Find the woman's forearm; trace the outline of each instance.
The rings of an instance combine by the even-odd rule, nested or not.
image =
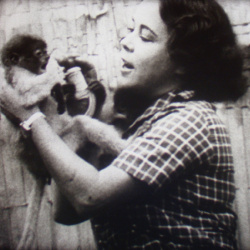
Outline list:
[[[48,170],[58,186],[63,195],[65,195],[70,202],[77,208],[81,204],[82,208],[85,202],[88,202],[89,196],[88,192],[89,188],[91,188],[93,184],[97,182],[99,174],[97,170],[91,165],[79,157],[72,151],[68,148],[66,144],[56,135],[48,124],[42,117],[32,124],[32,138],[40,154],[46,165]],[[85,203],[86,207],[89,205]]]
[[[72,205],[82,220],[88,219],[106,207],[122,203],[145,192],[145,186],[141,183],[125,172],[113,166],[109,166],[98,172],[97,169],[76,155],[63,141],[60,137],[55,134],[45,119],[40,118],[32,124],[32,138],[43,159],[48,170],[55,181],[62,194]]]
[[[52,184],[53,190],[53,205],[52,209],[53,213],[53,217],[56,222],[67,225],[73,225],[81,222],[85,219],[80,216],[79,215],[76,210],[68,199],[63,195],[62,194],[57,185],[56,185],[53,180]]]

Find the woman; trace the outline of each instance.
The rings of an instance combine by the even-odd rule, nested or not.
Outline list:
[[[129,32],[121,42],[122,47],[121,54],[122,61],[120,87],[117,92],[118,106],[126,110],[131,123],[123,138],[129,138],[130,143],[109,166],[99,171],[72,152],[51,129],[44,118],[39,116],[31,123],[31,136],[45,162],[50,173],[61,192],[70,202],[82,220],[92,218],[94,232],[100,249],[236,249],[235,230],[236,217],[231,208],[234,197],[233,163],[229,137],[225,127],[217,116],[214,107],[209,101],[218,101],[237,98],[244,93],[244,86],[241,75],[242,62],[228,18],[220,6],[214,0],[167,0],[157,2],[144,1],[138,8],[128,28]],[[5,84],[2,90],[1,99],[3,108],[23,121],[40,110],[36,106],[28,110],[20,105],[20,96],[12,89]],[[143,97],[143,104],[139,98]]]

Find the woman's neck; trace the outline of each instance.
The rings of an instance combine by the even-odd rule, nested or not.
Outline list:
[[[115,110],[116,108],[117,112],[125,114],[130,124],[130,122],[132,122],[146,110],[157,98],[151,97],[149,92],[143,91],[143,90],[133,86],[134,87],[131,87],[121,88],[117,90],[114,96]]]
[[[175,80],[170,80],[169,76],[168,80],[160,83],[153,83],[147,88],[139,85],[139,86],[122,87],[117,89],[115,93],[114,98],[115,107],[116,111],[125,114],[129,122],[132,122],[146,110],[150,106],[157,100],[170,92],[174,92],[180,89],[180,84]]]

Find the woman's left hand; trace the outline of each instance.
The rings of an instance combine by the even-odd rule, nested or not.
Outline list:
[[[0,75],[0,101],[1,111],[8,117],[13,120],[13,119],[16,120],[23,121],[27,119],[33,114],[39,111],[40,111],[38,107],[38,106],[35,105],[31,107],[27,108],[24,107],[26,102],[25,98],[21,95],[19,94],[18,90],[13,88],[10,84],[7,83],[2,73]]]

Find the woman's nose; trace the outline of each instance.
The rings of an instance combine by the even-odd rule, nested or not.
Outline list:
[[[134,46],[133,42],[132,33],[128,34],[120,41],[122,42],[120,42],[123,49],[128,52],[133,52],[134,50]]]

